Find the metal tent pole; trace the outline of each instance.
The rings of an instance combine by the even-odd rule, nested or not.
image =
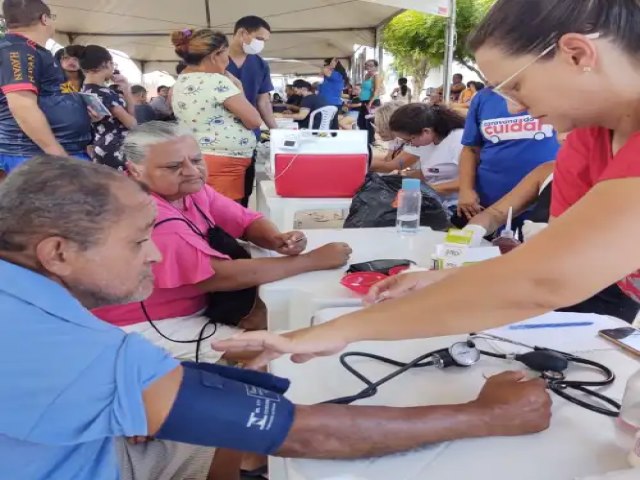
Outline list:
[[[449,101],[451,93],[451,86],[454,54],[456,39],[456,0],[449,0],[449,15],[447,19],[446,39],[445,48],[445,55],[443,73],[444,77],[443,86],[444,84],[443,100],[445,103]]]

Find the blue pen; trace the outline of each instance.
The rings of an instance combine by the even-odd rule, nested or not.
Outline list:
[[[517,330],[540,329],[554,328],[577,327],[581,327],[594,325],[594,322],[590,321],[583,321],[581,322],[569,322],[551,323],[531,324],[515,325],[508,327],[511,330]]]

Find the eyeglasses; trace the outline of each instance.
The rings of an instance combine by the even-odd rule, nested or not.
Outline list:
[[[492,89],[493,91],[505,99],[506,101],[524,109],[524,107],[519,101],[514,99],[504,92],[505,86],[511,82],[539,60],[547,55],[559,45],[557,41],[544,50],[536,57],[528,63],[526,64],[510,76]],[[584,36],[591,40],[597,40],[601,34],[598,32],[589,34]]]

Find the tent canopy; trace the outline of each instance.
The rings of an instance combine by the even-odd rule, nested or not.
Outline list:
[[[140,63],[144,71],[162,70],[171,71],[178,60],[167,35],[175,29],[212,27],[231,35],[236,19],[249,14],[261,16],[271,24],[273,32],[262,56],[269,59],[274,73],[309,74],[318,72],[324,58],[333,57],[348,59],[353,55],[353,44],[375,46],[379,28],[403,10],[397,6],[384,5],[385,0],[306,0],[302,1],[284,0],[243,1],[223,0],[121,0],[52,0],[49,4],[58,17],[56,41],[64,45],[69,43],[98,44],[127,53],[132,59]],[[442,0],[420,0],[426,3]]]

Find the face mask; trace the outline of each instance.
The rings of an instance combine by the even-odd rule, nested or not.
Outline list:
[[[265,46],[265,41],[254,38],[249,44],[243,44],[243,49],[246,54],[251,55],[256,55],[262,52]]]

